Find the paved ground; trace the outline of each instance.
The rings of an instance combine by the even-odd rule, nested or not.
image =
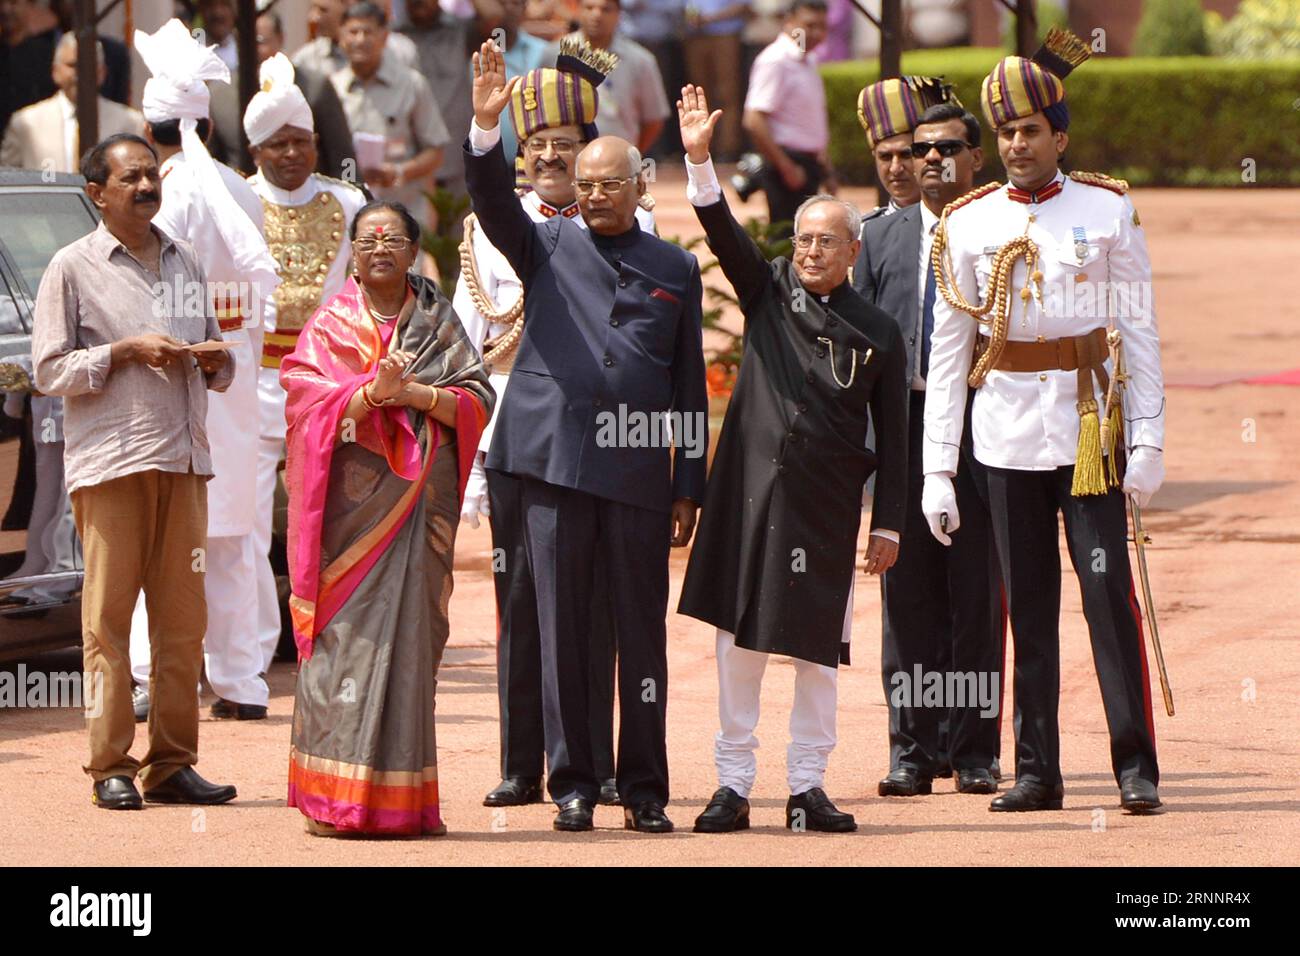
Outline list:
[[[1290,387],[1205,384],[1300,366],[1294,294],[1295,263],[1300,260],[1300,192],[1139,192],[1135,198],[1152,245],[1168,392],[1168,481],[1149,512],[1152,575],[1179,715],[1165,717],[1153,686],[1166,813],[1140,819],[1121,814],[1110,770],[1105,725],[1075,587],[1066,581],[1062,633],[1062,747],[1066,787],[1065,810],[1019,816],[991,815],[985,797],[956,796],[945,781],[929,799],[887,800],[874,796],[874,783],[887,767],[886,712],[879,676],[879,600],[876,582],[858,579],[853,667],[841,672],[839,748],[832,758],[827,789],[861,824],[854,836],[793,835],[783,829],[785,730],[794,669],[777,658],[768,669],[752,832],[723,837],[684,833],[714,787],[710,745],[716,725],[716,687],[710,628],[670,615],[669,743],[677,834],[660,838],[622,832],[620,810],[600,808],[592,835],[553,834],[549,806],[492,812],[478,803],[498,777],[493,618],[486,529],[463,531],[458,550],[451,639],[437,696],[441,783],[450,835],[442,839],[343,843],[307,837],[299,812],[283,807],[293,684],[292,668],[278,664],[272,675],[272,716],[262,723],[203,723],[200,770],[209,778],[239,785],[239,801],[204,813],[176,807],[109,815],[90,806],[80,715],[70,710],[0,711],[0,863],[53,864],[695,864],[946,864],[1028,863],[1074,865],[1297,864],[1300,832],[1300,649],[1296,582],[1300,577],[1300,499],[1291,472],[1300,440],[1300,391]],[[664,234],[696,235],[699,231],[681,199],[680,181],[664,176],[657,191]],[[42,659],[40,663],[59,670],[78,668],[77,654]],[[672,563],[674,604],[685,561],[677,554]],[[1010,719],[1003,726],[1005,753],[1012,753]],[[869,207],[866,190],[849,194]]]

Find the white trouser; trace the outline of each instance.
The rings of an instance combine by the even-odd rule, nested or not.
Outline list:
[[[715,760],[720,786],[729,787],[742,797],[748,798],[756,778],[758,740],[754,733],[759,719],[761,683],[769,655],[735,646],[734,634],[719,629],[717,633],[717,656],[720,728],[715,739]],[[795,669],[795,687],[790,719],[790,741],[787,752],[787,772],[790,793],[796,795],[822,785],[829,757],[836,744],[837,669],[793,658]]]
[[[251,535],[208,538],[204,555],[207,626],[204,641],[205,668],[209,683],[218,697],[235,703],[266,706],[269,698],[268,688],[263,676],[262,654],[256,639],[257,605],[252,599],[255,587],[254,547]],[[132,620],[130,651],[132,676],[139,683],[148,686],[150,670],[150,646],[145,599],[141,592]]]
[[[284,458],[286,425],[284,416],[285,394],[279,383],[279,369],[261,368],[259,372],[258,401],[260,425],[257,462],[256,493],[252,535],[256,566],[257,620],[255,631],[262,656],[262,672],[270,670],[281,632],[280,606],[276,584],[269,557],[272,533],[274,502],[279,462]]]

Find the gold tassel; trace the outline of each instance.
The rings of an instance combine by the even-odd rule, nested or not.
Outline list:
[[[1080,38],[1069,30],[1053,27],[1048,32],[1043,43],[1044,47],[1073,67],[1077,67],[1091,57],[1091,48]]]
[[[1108,470],[1108,479],[1110,487],[1120,487],[1121,481],[1118,471],[1118,458],[1116,451],[1118,444],[1118,437],[1122,427],[1119,403],[1114,401],[1109,407],[1103,429],[1103,454],[1107,456]]]
[[[584,40],[576,36],[565,36],[560,41],[558,55],[572,57],[606,76],[618,65],[619,59],[618,55],[608,50],[593,47]]]
[[[1077,403],[1080,419],[1080,433],[1071,492],[1075,496],[1105,494],[1107,489],[1106,480],[1101,451],[1100,425],[1097,402],[1091,399]]]

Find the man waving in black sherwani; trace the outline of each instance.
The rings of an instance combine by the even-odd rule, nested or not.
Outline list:
[[[702,88],[686,86],[678,109],[689,178],[688,194],[722,269],[733,286],[745,318],[744,357],[719,441],[678,611],[716,626],[720,727],[714,747],[720,787],[694,826],[699,832],[725,832],[749,826],[748,795],[755,778],[760,687],[768,653],[793,657],[797,679],[789,729],[787,827],[840,833],[857,828],[852,815],[838,811],[821,788],[829,755],[835,744],[836,666],[847,659],[852,587],[864,484],[878,470],[865,569],[881,574],[895,562],[906,497],[906,414],[905,347],[895,322],[852,290],[846,276],[858,252],[859,215],[854,207],[824,194],[805,201],[795,216],[794,258],[768,261],[727,209],[708,154],[712,131],[721,111],[709,112]],[[866,447],[869,420],[878,436],[874,453]]]

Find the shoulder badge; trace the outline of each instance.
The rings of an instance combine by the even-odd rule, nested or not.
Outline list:
[[[1101,173],[1081,171],[1072,171],[1067,175],[1073,181],[1106,189],[1121,195],[1127,194],[1129,188],[1128,181],[1111,177]]]
[[[320,173],[315,173],[319,180],[359,192],[361,192],[360,188],[355,183],[333,177]]]
[[[949,215],[966,204],[990,194],[1000,188],[1003,184],[997,180],[974,189],[949,203],[943,211],[943,215]]]

